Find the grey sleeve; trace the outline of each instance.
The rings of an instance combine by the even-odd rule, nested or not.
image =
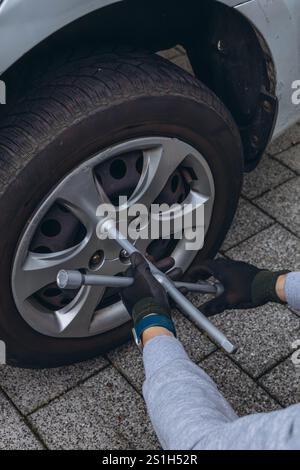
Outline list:
[[[257,414],[239,418],[228,403],[220,393],[214,383],[205,372],[191,361],[179,341],[172,337],[164,336],[157,336],[148,342],[145,346],[143,355],[144,359],[146,378],[143,388],[143,392],[149,414],[155,430],[163,449],[182,450],[237,449],[300,449],[300,404],[287,409],[270,413]]]
[[[296,310],[300,311],[300,272],[293,272],[288,274],[286,279],[285,286],[285,292],[287,301],[290,307],[291,307]]]
[[[182,345],[175,338],[166,336],[157,336],[147,343],[143,353],[146,376],[143,391],[149,414],[158,437],[163,448],[184,450],[209,449],[300,449],[300,404],[279,411],[250,415],[239,419],[228,403],[220,393],[214,383],[205,372],[190,360]],[[300,272],[288,274],[285,286],[287,301],[292,308],[300,311]]]

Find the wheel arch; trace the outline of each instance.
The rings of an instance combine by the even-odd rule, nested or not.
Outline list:
[[[0,43],[6,44],[6,48],[1,48],[0,53],[0,75],[16,62],[24,55],[45,40],[70,24],[81,19],[86,15],[91,14],[96,14],[104,8],[116,4],[121,4],[120,9],[126,8],[129,16],[133,15],[138,6],[134,1],[122,0],[86,0],[83,2],[80,0],[53,0],[50,2],[44,0],[0,0]],[[220,0],[218,1],[231,7],[239,4],[246,3],[250,0]],[[168,6],[168,0],[165,3],[168,10],[172,9],[173,5]],[[148,3],[155,8],[155,0]],[[113,13],[118,13],[118,8]],[[18,36],[14,33],[18,30]]]
[[[184,45],[196,76],[217,94],[230,110],[240,130],[244,146],[246,169],[251,169],[256,166],[272,135],[277,113],[277,100],[275,96],[276,80],[274,64],[266,42],[245,17],[232,7],[243,2],[235,0],[202,0],[190,0],[188,8],[169,0],[161,1],[153,0],[146,5],[138,0],[100,0],[84,2],[84,8],[78,6],[83,3],[76,0],[69,0],[63,4],[71,3],[74,7],[67,20],[57,14],[56,30],[46,37],[41,36],[40,40],[31,49],[12,64],[2,75],[7,85],[7,106],[0,108],[0,117],[30,84],[32,76],[47,70],[56,56],[66,55],[77,47],[102,47],[106,45],[127,46],[146,49],[152,52],[171,48],[178,44]],[[4,13],[13,14],[14,5],[23,4],[23,0],[17,0],[10,5],[9,0],[5,0],[0,9],[0,25],[5,17]],[[217,50],[222,42],[226,45],[226,50]],[[60,20],[63,26],[57,29]],[[39,18],[38,12],[34,18]]]

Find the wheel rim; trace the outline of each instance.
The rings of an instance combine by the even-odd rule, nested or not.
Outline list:
[[[197,150],[181,140],[162,137],[148,137],[127,141],[104,150],[83,163],[63,179],[43,202],[32,217],[19,241],[12,269],[12,287],[15,303],[23,319],[35,330],[47,336],[66,338],[76,338],[94,336],[118,327],[129,320],[128,314],[120,301],[107,301],[107,289],[103,288],[85,286],[75,292],[66,294],[58,291],[55,285],[56,275],[60,269],[77,269],[109,275],[115,275],[126,270],[127,261],[121,258],[119,245],[113,240],[99,240],[96,234],[96,227],[99,221],[96,214],[98,206],[102,203],[115,200],[120,188],[118,181],[125,178],[126,188],[122,187],[122,194],[128,195],[128,205],[143,203],[148,207],[154,202],[170,202],[174,194],[179,203],[193,202],[195,206],[204,205],[205,221],[205,232],[208,228],[211,220],[214,201],[214,184],[212,175],[206,160]],[[176,264],[185,271],[194,259],[196,252],[185,250],[185,239],[164,247],[165,240],[161,241],[158,258],[162,257],[168,251],[175,258]],[[153,242],[149,240],[136,240],[136,246],[141,252],[153,254]],[[136,154],[136,173],[135,180],[132,175],[130,160]],[[116,183],[108,185],[107,167]],[[61,232],[68,235],[61,244]],[[108,188],[114,191],[108,196]],[[185,182],[180,181],[180,175]],[[48,301],[44,301],[45,295]]]

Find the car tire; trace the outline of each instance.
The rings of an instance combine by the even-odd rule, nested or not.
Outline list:
[[[27,91],[10,112],[0,123],[0,212],[1,216],[0,237],[0,339],[6,343],[7,363],[21,367],[53,367],[84,360],[105,352],[128,339],[130,330],[130,322],[103,334],[85,338],[55,338],[42,335],[30,327],[19,314],[12,291],[11,276],[16,247],[25,227],[41,202],[65,175],[96,152],[126,139],[159,134],[168,137],[176,137],[186,141],[201,152],[208,164],[214,179],[215,189],[215,198],[212,218],[203,249],[198,253],[195,263],[215,255],[220,247],[230,226],[235,213],[241,189],[243,170],[243,154],[239,132],[228,110],[212,92],[191,75],[159,56],[145,53],[105,53],[101,52],[84,57],[76,54],[50,71]]]

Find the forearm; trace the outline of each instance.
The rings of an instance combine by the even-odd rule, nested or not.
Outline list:
[[[163,336],[157,336],[147,343],[144,348],[144,360],[146,379],[143,389],[144,396],[152,423],[163,448],[168,449],[194,449],[197,444],[202,431],[209,432],[212,427],[229,423],[236,419],[236,415],[230,406],[218,391],[216,386],[206,373],[192,362],[187,355],[182,345],[174,338]]]
[[[180,449],[184,450],[199,449],[291,449],[299,447],[300,437],[300,405],[279,412],[255,415],[239,418],[219,392],[215,384],[202,369],[197,366],[189,359],[182,346],[176,339],[165,336],[159,336],[148,342],[144,349],[144,359],[146,375],[146,381],[143,388],[144,396],[150,417],[163,449]]]
[[[149,329],[144,336],[144,358],[146,374],[146,381],[143,389],[145,399],[151,419],[162,446],[167,449],[289,449],[298,448],[300,444],[300,405],[278,412],[248,416],[239,419],[230,406],[218,391],[216,386],[206,373],[190,361],[182,346],[174,337],[163,336],[169,332]],[[278,297],[296,310],[300,310],[300,272],[281,276],[276,287]]]
[[[284,285],[285,299],[289,306],[294,309],[300,311],[300,272],[292,272],[294,273],[289,273],[286,277]]]

